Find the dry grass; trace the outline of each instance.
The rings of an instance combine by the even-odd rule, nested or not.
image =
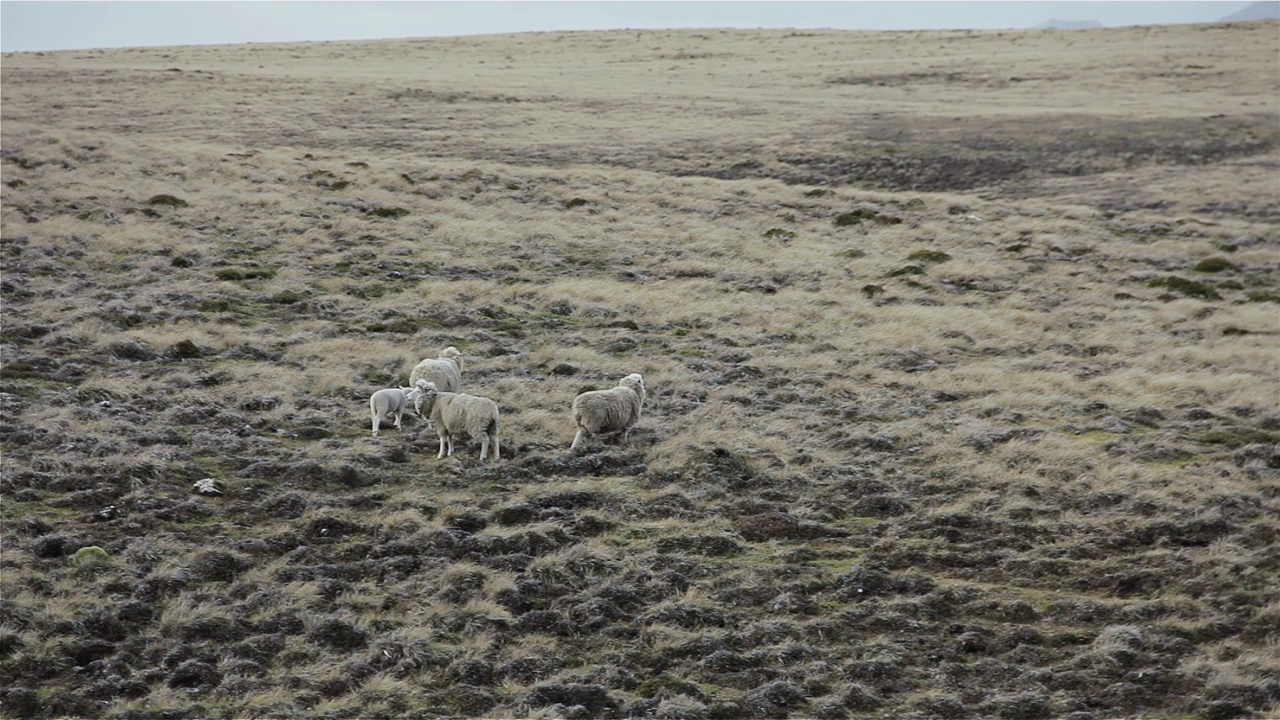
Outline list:
[[[430,40],[9,54],[3,58],[2,344],[3,554],[0,564],[0,706],[9,717],[852,717],[1264,716],[1275,713],[1277,446],[1280,442],[1280,267],[1275,23],[1054,32],[798,33],[779,31],[560,33]],[[465,353],[464,389],[496,399],[502,411],[503,462],[480,466],[471,451],[437,462],[435,432],[409,416],[402,431],[369,438],[367,398],[449,344]],[[572,458],[571,398],[637,371],[650,395],[629,448],[601,442]],[[112,562],[77,570],[69,557],[82,545],[103,546]],[[200,497],[191,484],[212,477],[224,494]]]

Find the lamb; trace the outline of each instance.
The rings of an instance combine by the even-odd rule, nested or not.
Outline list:
[[[462,387],[461,374],[463,367],[463,357],[456,347],[450,346],[441,351],[438,358],[428,358],[421,361],[412,369],[409,381],[411,387],[417,387],[420,379],[435,384],[439,392],[461,392]]]
[[[588,435],[603,434],[621,434],[622,444],[627,443],[631,429],[640,418],[646,394],[642,376],[636,372],[621,379],[616,387],[606,390],[584,392],[578,395],[572,403],[572,416],[578,429],[570,449],[571,453],[581,447]]]
[[[420,391],[415,400],[415,408],[419,415],[425,416],[438,433],[440,441],[438,459],[453,454],[455,435],[479,440],[481,444],[480,459],[486,461],[491,446],[494,461],[500,460],[498,405],[491,399],[467,394],[441,391],[432,383],[420,379],[414,388]]]
[[[377,437],[381,421],[388,416],[394,416],[394,428],[401,429],[401,418],[408,404],[416,401],[422,390],[418,388],[401,387],[384,389],[379,390],[372,394],[369,401],[372,425],[372,435]]]

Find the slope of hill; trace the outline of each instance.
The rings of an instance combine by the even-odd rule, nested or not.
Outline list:
[[[1280,422],[1277,308],[1280,301],[1276,23],[1078,31],[873,33],[764,31],[555,33],[449,39],[19,54],[3,56],[0,384],[0,713],[20,718],[737,717],[1258,717],[1276,713],[1280,619]],[[464,389],[496,399],[502,414],[503,460],[481,465],[474,443],[439,461],[435,433],[420,419],[370,437],[367,398],[449,344],[465,352]],[[572,398],[642,372],[650,395],[630,446],[598,441],[570,456]]]
[[[1280,20],[1280,3],[1273,0],[1254,2],[1234,13],[1229,14],[1223,17],[1219,22],[1235,22],[1265,20]]]

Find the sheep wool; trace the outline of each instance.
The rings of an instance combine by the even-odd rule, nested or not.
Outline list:
[[[484,462],[488,457],[491,449],[494,461],[500,460],[499,416],[497,404],[491,399],[467,394],[439,391],[435,385],[421,379],[415,386],[420,393],[415,400],[415,408],[419,414],[427,417],[430,424],[437,430],[440,442],[437,459],[453,454],[455,436],[479,440],[481,445],[480,458]]]
[[[574,451],[580,448],[588,436],[602,434],[620,434],[623,445],[628,442],[630,431],[640,418],[646,394],[642,376],[636,372],[621,379],[616,387],[606,390],[584,392],[578,395],[572,403],[572,414],[577,431],[570,450]]]
[[[440,392],[461,392],[462,388],[461,374],[463,369],[464,363],[461,352],[455,347],[450,346],[443,349],[437,358],[428,358],[421,361],[412,369],[409,382],[410,386],[417,387],[419,381],[424,380],[434,384]]]
[[[371,395],[369,402],[372,425],[372,435],[377,437],[381,421],[389,416],[394,418],[394,427],[400,430],[403,412],[410,402],[414,402],[422,391],[417,388],[402,387],[383,389],[377,391]]]

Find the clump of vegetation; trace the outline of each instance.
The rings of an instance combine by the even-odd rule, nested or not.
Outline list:
[[[1195,297],[1210,300],[1218,300],[1222,299],[1221,295],[1210,285],[1176,276],[1168,276],[1152,279],[1147,282],[1147,287],[1164,288],[1188,297]]]
[[[402,217],[409,214],[409,210],[401,207],[393,207],[378,206],[369,208],[364,212],[373,217],[393,219]]]
[[[85,568],[108,564],[112,561],[109,555],[103,548],[96,546],[87,546],[81,548],[76,551],[72,558],[72,563],[78,568]]]
[[[269,267],[245,266],[239,267],[221,268],[215,271],[215,277],[221,280],[233,281],[263,279],[269,279],[275,277],[277,269]]]
[[[792,240],[796,237],[796,232],[785,229],[774,227],[765,231],[763,235],[765,238],[777,240],[784,242]]]
[[[148,205],[157,206],[163,206],[179,208],[189,207],[189,203],[185,200],[170,194],[158,194],[152,196],[146,201]]]
[[[561,205],[565,209],[572,209],[590,204],[590,201],[580,197],[575,197],[562,201]]]
[[[907,259],[913,261],[931,264],[936,264],[945,262],[951,259],[951,255],[941,251],[927,250],[919,250],[911,253]]]
[[[1236,265],[1222,258],[1216,257],[1210,257],[1200,261],[1191,269],[1196,272],[1207,273],[1217,273],[1230,270],[1231,271],[1239,270]]]
[[[301,291],[290,289],[286,289],[274,294],[267,298],[268,302],[275,304],[288,305],[304,301],[307,297],[307,294]]]
[[[189,339],[184,339],[168,347],[165,352],[166,356],[176,359],[194,359],[203,357],[207,355],[208,351]]]
[[[365,328],[368,332],[384,332],[402,334],[411,334],[417,332],[422,328],[423,324],[410,318],[397,318],[388,320],[367,324]]]
[[[890,271],[883,275],[884,278],[891,278],[915,275],[925,275],[927,273],[923,265],[907,265]]]
[[[0,188],[0,448],[0,715],[28,718],[245,717],[843,718],[848,717],[1262,717],[1275,712],[1273,538],[1280,534],[1280,413],[1260,389],[1280,384],[1274,358],[1276,197],[1266,165],[1276,146],[1274,83],[1275,28],[1241,22],[1214,28],[1170,26],[1155,44],[1124,28],[1073,33],[1070,47],[1046,33],[965,35],[966,72],[928,72],[928,54],[955,34],[812,33],[659,31],[522,36],[518,63],[509,36],[327,44],[109,50],[60,57],[5,54],[2,172],[29,184]],[[437,431],[411,412],[373,438],[367,400],[376,389],[405,386],[412,366],[452,344],[465,354],[464,388],[500,404],[502,461],[480,465],[474,441],[439,459]],[[576,392],[611,387],[633,370],[649,385],[642,417],[631,433],[569,454]],[[1188,119],[1167,96],[1169,47],[1203,50],[1233,82],[1201,82],[1194,91],[1223,117]],[[394,76],[407,55],[469,82],[469,91],[401,93],[351,78]],[[807,83],[819,44],[824,61],[887,83],[874,107],[830,100],[866,86]],[[117,74],[109,85],[87,81],[89,69],[109,67],[215,67],[253,82],[219,86],[219,103],[183,102],[211,85],[207,72]],[[1165,275],[1195,276],[1234,302],[1206,303],[1141,283]],[[1031,98],[1075,96],[1087,89],[1100,101],[1061,117],[1008,111]],[[1216,238],[1230,238],[1241,271],[1212,277],[1190,271]],[[1100,81],[1076,70],[1123,46],[1123,73]],[[856,209],[903,218],[895,224],[831,225],[836,215]],[[155,184],[185,193],[182,212],[143,203]],[[420,118],[434,125],[449,114],[449,139],[424,149]],[[297,123],[244,123],[244,105]],[[79,569],[73,557],[99,547],[111,561]],[[1010,79],[1005,61],[1013,39],[1027,65]],[[586,87],[561,80],[579,66],[600,76]],[[398,222],[364,214],[373,207],[410,209]],[[708,72],[646,72],[711,59]],[[676,119],[672,99],[711,97]],[[347,177],[362,197],[325,191]],[[347,79],[315,72],[340,63]]]
[[[867,208],[861,208],[837,215],[834,220],[834,224],[841,227],[861,224],[865,219],[878,224],[885,225],[902,224],[902,218],[875,210]]]

